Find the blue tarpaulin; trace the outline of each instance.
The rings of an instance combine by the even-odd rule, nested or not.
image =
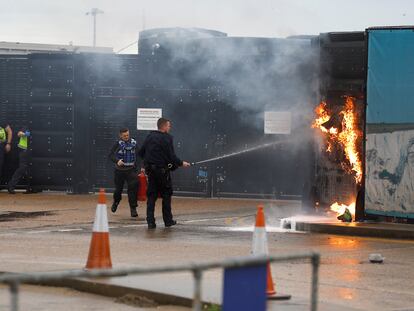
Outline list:
[[[410,29],[392,29],[388,30],[368,30],[368,66],[367,99],[368,104],[367,111],[367,123],[410,123],[414,122],[414,31]]]
[[[367,133],[366,150],[365,211],[369,214],[414,218],[414,29],[369,29],[368,34],[368,67],[367,90]]]
[[[267,265],[261,265],[259,266],[225,269],[224,277],[223,296],[222,311],[266,311],[266,291],[267,269]]]

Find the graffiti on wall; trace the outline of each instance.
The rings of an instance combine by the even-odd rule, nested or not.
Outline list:
[[[414,130],[409,130],[405,131],[398,131],[390,133],[367,134],[366,159],[366,209],[371,210],[388,212],[392,212],[396,214],[409,214],[414,213]]]

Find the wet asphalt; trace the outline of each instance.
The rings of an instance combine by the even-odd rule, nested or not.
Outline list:
[[[115,267],[161,265],[214,260],[250,254],[254,220],[257,204],[265,204],[269,251],[273,255],[312,251],[321,253],[320,286],[319,298],[322,303],[362,310],[414,310],[414,241],[293,232],[280,228],[280,219],[302,213],[300,202],[270,202],[247,200],[174,199],[173,204],[178,225],[171,228],[164,228],[159,213],[157,219],[157,229],[149,231],[146,226],[143,208],[139,208],[139,219],[129,217],[127,208],[123,205],[116,214],[109,213],[110,238],[112,262]],[[93,196],[66,196],[62,194],[43,194],[30,197],[21,195],[12,197],[0,193],[0,271],[45,271],[82,268],[85,264],[89,247],[95,205]],[[301,301],[307,301],[310,294],[310,264],[303,260],[272,265],[272,273],[278,291],[290,294]],[[371,264],[367,258],[373,253],[380,253],[385,257],[384,264]],[[221,272],[212,272],[211,280],[221,285]],[[168,280],[175,280],[172,274]],[[20,213],[29,213],[27,217]]]

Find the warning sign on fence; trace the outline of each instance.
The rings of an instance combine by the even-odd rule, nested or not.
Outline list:
[[[162,109],[158,108],[138,108],[137,111],[137,130],[157,130],[157,120],[162,117]]]
[[[279,112],[273,111],[265,111],[264,116],[264,133],[267,134],[290,134],[291,132],[291,112],[287,111],[277,111]]]

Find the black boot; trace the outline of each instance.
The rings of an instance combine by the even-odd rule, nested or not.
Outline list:
[[[114,201],[111,207],[111,211],[114,213],[115,213],[119,204],[119,202],[116,202]]]
[[[15,188],[9,187],[8,188],[8,193],[11,194],[16,194],[15,190],[13,189]]]
[[[131,217],[138,217],[138,213],[137,212],[136,207],[130,207],[130,211]]]
[[[165,222],[165,227],[170,227],[178,224],[177,223],[175,220],[171,220],[170,222],[166,223]]]

